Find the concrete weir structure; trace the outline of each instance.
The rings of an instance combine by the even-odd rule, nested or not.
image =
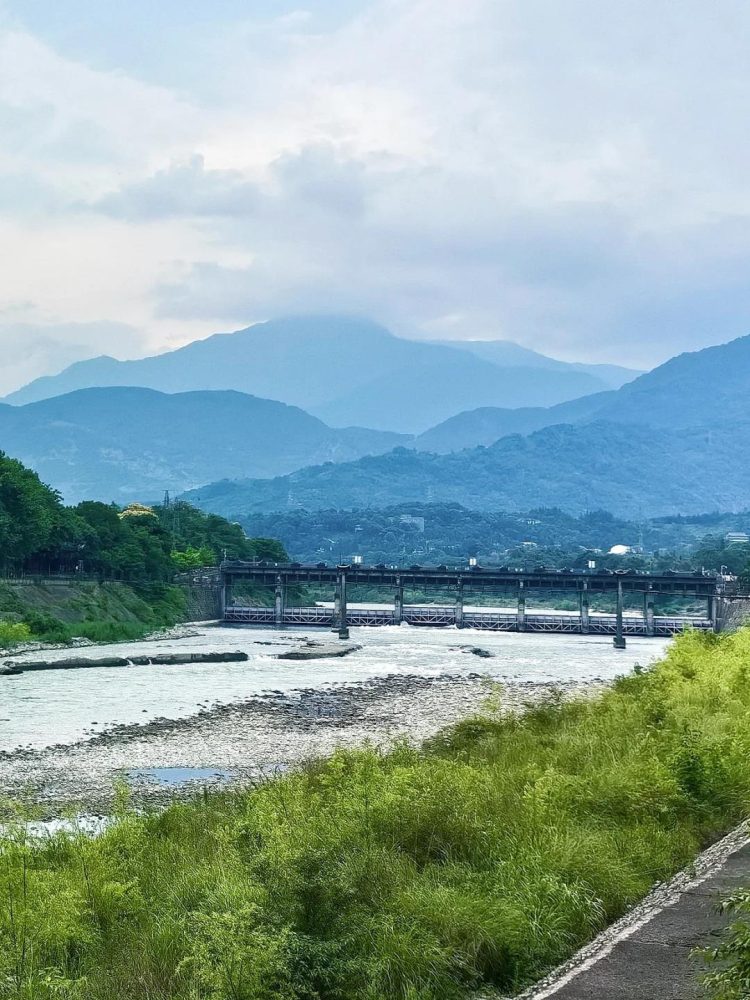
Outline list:
[[[359,565],[313,566],[225,561],[220,568],[222,620],[228,624],[328,627],[347,639],[349,626],[409,625],[487,629],[496,631],[545,632],[612,635],[615,647],[624,648],[627,635],[672,636],[688,628],[719,630],[719,611],[725,596],[723,582],[713,576],[691,573],[646,574],[633,572],[521,570],[479,568],[451,569],[444,566],[403,568]],[[578,598],[578,613],[530,612],[526,608],[530,593]],[[394,608],[348,606],[348,588],[356,586],[391,590]],[[655,615],[655,601],[660,596],[705,601],[706,615]],[[308,586],[331,591],[334,606],[290,607],[287,600],[288,588]],[[236,585],[243,582],[273,590],[274,607],[252,607],[235,599]],[[466,611],[467,594],[513,595],[516,612],[494,608]],[[444,605],[405,605],[405,590],[431,591],[453,597]],[[608,595],[615,598],[615,613],[592,613],[590,603],[593,595]],[[641,613],[625,612],[626,597],[631,605],[635,596]]]

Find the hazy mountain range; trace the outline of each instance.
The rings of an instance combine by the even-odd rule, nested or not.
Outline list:
[[[481,406],[525,407],[551,405],[621,385],[639,373],[614,366],[567,364],[507,342],[433,343],[400,339],[381,326],[365,320],[330,316],[277,319],[230,334],[219,334],[161,355],[128,362],[102,357],[76,363],[58,375],[42,377],[7,397],[5,402],[17,405],[33,402],[85,388],[108,386],[140,386],[170,393],[212,389],[238,391],[299,406],[334,427],[363,426],[403,433],[419,433],[461,411]]]
[[[386,506],[405,501],[457,502],[479,509],[519,509],[551,505],[574,511],[603,507],[621,514],[695,513],[707,509],[733,510],[746,507],[750,481],[750,336],[725,345],[679,356],[617,391],[540,412],[494,414],[479,410],[447,423],[471,426],[490,436],[515,421],[514,433],[490,444],[448,454],[422,453],[401,448],[384,455],[362,458],[356,462],[306,469],[272,480],[218,483],[189,495],[196,503],[225,514],[286,509],[297,506],[307,508]],[[436,429],[418,440],[419,444],[439,433]],[[522,437],[534,422],[542,428]]]
[[[158,498],[164,489],[182,492],[200,505],[234,517],[283,509],[385,506],[406,502],[457,502],[476,509],[523,509],[550,504],[574,511],[601,506],[631,516],[747,507],[750,479],[745,430],[750,424],[750,337],[677,357],[616,389],[600,389],[606,379],[623,379],[625,370],[563,364],[506,342],[441,345],[398,339],[374,324],[350,319],[306,318],[268,322],[235,334],[219,335],[158,357],[130,363],[96,358],[34,383],[9,398],[19,404],[27,397],[42,397],[23,405],[0,405],[0,448],[33,466],[70,501],[92,497],[122,501]],[[563,381],[570,390],[578,379],[598,390],[548,406],[473,406],[457,412],[457,401],[470,385],[483,391],[502,384],[506,401],[557,391]],[[362,426],[335,427],[299,407],[231,389],[252,381],[269,394],[285,389],[311,402],[317,413],[341,411],[372,417],[375,429]],[[119,378],[157,381],[167,392],[144,387],[85,388],[46,398],[78,382]],[[401,427],[444,409],[451,415],[417,434],[383,431],[383,424]],[[183,391],[195,379],[212,385],[212,389]]]
[[[82,390],[23,406],[0,405],[0,448],[32,467],[70,503],[85,499],[126,502],[159,499],[166,488],[178,492],[226,476],[276,476],[313,463],[347,460],[394,447],[410,437],[358,428],[334,429],[296,407],[232,391],[165,394],[144,388],[119,387]]]
[[[619,391],[604,392],[545,408],[540,407],[515,409],[484,407],[459,413],[425,432],[416,439],[419,449],[444,452],[491,443],[508,434],[527,434],[553,425],[601,421],[640,424],[666,428],[711,427],[714,423],[745,422],[750,420],[750,337],[743,337],[726,344],[680,355],[623,386]]]

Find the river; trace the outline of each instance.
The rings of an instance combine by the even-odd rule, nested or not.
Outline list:
[[[195,628],[196,634],[188,638],[91,646],[74,654],[124,656],[171,651],[243,650],[250,657],[247,662],[169,666],[138,666],[41,672],[0,678],[0,750],[8,751],[23,747],[37,749],[62,744],[74,744],[117,726],[145,723],[158,718],[179,720],[216,706],[237,703],[260,694],[353,684],[391,675],[433,677],[448,674],[459,676],[480,672],[498,679],[539,682],[607,680],[657,659],[668,645],[668,639],[629,638],[626,651],[614,651],[611,638],[595,636],[496,633],[467,630],[401,627],[353,628],[350,640],[362,647],[345,658],[280,662],[274,656],[308,638],[327,642],[331,634],[317,630],[264,630],[207,626]],[[478,646],[490,653],[490,658],[477,658],[461,647]],[[44,653],[48,659],[69,657],[69,649]],[[12,659],[36,659],[40,654],[29,653]]]

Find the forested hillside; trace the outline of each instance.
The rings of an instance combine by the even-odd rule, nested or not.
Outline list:
[[[502,509],[512,511],[558,506],[571,513],[600,508],[631,518],[669,514],[691,514],[713,509],[744,510],[750,490],[750,439],[746,427],[717,423],[713,429],[671,431],[603,422],[589,425],[563,425],[547,428],[525,437],[504,437],[488,448],[481,447],[443,456],[400,449],[351,463],[313,467],[278,479],[217,483],[185,495],[190,502],[234,519],[258,512],[306,509],[384,507],[407,502],[454,502],[478,510]]]
[[[228,557],[286,559],[282,546],[270,539],[248,539],[238,525],[183,504],[151,508],[135,504],[123,509],[90,500],[73,507],[64,506],[58,494],[42,483],[37,474],[0,452],[0,574],[7,581],[0,584],[0,643],[11,626],[22,626],[14,632],[16,638],[24,637],[24,630],[45,638],[66,639],[72,634],[100,639],[130,637],[179,619],[184,611],[184,595],[170,583],[178,571],[217,562],[226,551]],[[15,582],[20,578],[63,574],[80,583],[81,590],[72,596],[67,621],[50,613],[41,599],[30,590],[27,602]],[[94,584],[115,580],[129,589],[106,594]]]
[[[149,507],[134,504],[124,509],[98,502],[86,501],[72,507],[65,506],[57,493],[41,482],[37,474],[0,451],[0,573],[84,572],[131,580],[168,580],[189,561],[191,550],[206,563],[217,562],[225,550],[230,558],[273,557],[273,543],[264,539],[248,539],[238,525],[229,523],[222,517],[204,513],[185,504]]]
[[[334,429],[297,407],[233,391],[213,391],[167,394],[143,388],[112,387],[86,389],[23,406],[0,405],[0,439],[5,449],[32,467],[71,503],[86,499],[113,501],[124,504],[136,499],[157,500],[166,489],[177,492],[225,477],[264,477],[285,474],[307,465],[328,461],[348,461],[367,454],[381,453],[410,440],[407,436],[353,427]]]
[[[318,511],[290,510],[268,514],[250,514],[241,521],[248,534],[275,534],[295,559],[311,562],[347,561],[359,554],[367,564],[465,565],[468,557],[477,557],[481,565],[504,564],[532,569],[540,564],[554,568],[585,566],[592,555],[600,567],[634,566],[717,570],[724,564],[736,573],[744,570],[750,560],[750,546],[724,538],[730,532],[750,532],[750,512],[636,520],[620,519],[603,509],[572,515],[558,508],[541,508],[517,512],[472,510],[458,504],[410,503],[384,508],[331,509]],[[634,550],[628,555],[608,555],[609,549],[621,544]]]

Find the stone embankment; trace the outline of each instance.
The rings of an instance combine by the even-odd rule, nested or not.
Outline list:
[[[171,665],[209,663],[243,662],[249,659],[248,654],[241,651],[219,651],[215,652],[185,652],[143,655],[136,655],[128,657],[74,657],[52,660],[16,661],[10,660],[0,665],[0,676],[16,676],[25,672],[94,668],[125,667],[135,665]]]
[[[657,885],[644,900],[541,982],[520,995],[515,1000],[673,1000],[706,1000],[707,994],[701,983],[701,974],[708,970],[700,957],[700,949],[716,947],[719,935],[733,918],[721,905],[723,897],[750,884],[750,827],[745,823],[706,850],[685,870],[666,883]]]

